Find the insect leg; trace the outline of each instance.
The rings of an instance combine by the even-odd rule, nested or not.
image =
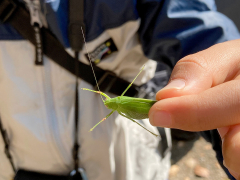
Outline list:
[[[125,90],[121,95],[122,97],[126,92],[131,86],[138,76],[142,71],[145,66],[145,64],[141,69],[140,71],[134,79]]]
[[[158,135],[152,132],[143,126],[139,123],[133,119],[128,117],[122,113],[121,112],[117,112],[124,117],[125,117],[132,121],[136,123],[143,128],[152,134],[157,137]]]
[[[116,110],[114,110],[110,112],[107,116],[97,123],[94,127],[90,129],[90,131],[94,131],[92,130],[98,125],[105,120],[112,114],[114,114],[112,113]]]
[[[100,94],[104,96],[108,99],[111,99],[109,96],[104,93],[100,91],[96,91],[89,89],[85,88],[81,88],[82,90],[86,90]]]

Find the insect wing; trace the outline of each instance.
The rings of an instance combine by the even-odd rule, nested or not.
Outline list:
[[[148,118],[148,114],[138,113],[137,113],[134,111],[129,110],[124,108],[119,108],[118,111],[119,112],[123,113],[126,117],[131,118],[136,120],[140,120]]]
[[[122,113],[131,118],[139,120],[148,118],[148,113],[153,104],[157,102],[152,100],[139,98],[134,98],[123,96],[121,98],[121,103],[119,103],[118,107],[118,111],[122,112]]]

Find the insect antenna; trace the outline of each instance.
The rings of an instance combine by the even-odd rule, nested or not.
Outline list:
[[[144,69],[145,65],[144,64],[140,71],[134,79],[125,90],[121,95],[122,97],[126,92],[131,86],[136,79],[142,71]]]
[[[106,97],[106,99],[111,99],[108,95],[100,91],[95,91],[90,89],[84,88],[81,89],[86,90],[97,93],[101,95]]]
[[[93,73],[96,84],[99,92],[101,92],[97,81],[95,73],[93,67],[91,60],[92,59],[89,53],[86,42],[82,27],[81,25],[81,29],[83,37],[84,42],[88,57],[90,63]],[[102,100],[104,102],[103,98],[101,93],[99,93]]]

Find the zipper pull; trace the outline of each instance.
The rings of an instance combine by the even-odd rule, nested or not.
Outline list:
[[[41,29],[43,25],[41,19],[41,10],[40,1],[38,0],[23,0],[26,2],[29,9],[31,20],[31,22],[30,22],[33,27],[35,34],[35,55],[36,53],[35,60],[35,64],[38,65],[43,65],[43,45]]]
[[[41,29],[42,25],[42,24],[40,16],[41,11],[40,6],[40,1],[38,0],[25,0],[26,4],[27,3],[30,13],[31,21],[31,25],[34,26],[35,24],[39,24],[38,25]]]

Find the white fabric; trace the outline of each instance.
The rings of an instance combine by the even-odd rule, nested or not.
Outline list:
[[[28,41],[0,41],[0,115],[2,119],[4,127],[7,131],[10,138],[11,145],[10,149],[16,167],[31,170],[48,173],[67,174],[73,169],[72,152],[74,129],[74,103],[75,77],[53,62],[45,57],[44,62],[44,66],[38,66],[34,65],[35,52],[33,46]],[[88,91],[80,90],[80,113],[79,126],[80,130],[79,134],[81,165],[85,168],[89,180],[166,180],[168,176],[168,171],[170,164],[170,154],[169,152],[163,160],[158,150],[159,139],[129,120],[115,113],[91,132],[87,131],[110,112],[104,105],[99,95]],[[119,51],[111,55],[99,64],[99,67],[113,71],[122,77],[130,81],[136,76],[143,64],[147,65],[136,82],[138,84],[144,83],[152,77],[155,72],[156,63],[144,57],[136,33],[139,21],[126,23],[121,27],[104,32],[99,38],[87,44],[89,52],[109,38],[112,37]],[[0,180],[7,180],[12,179],[14,175],[10,165],[4,153],[4,145],[1,137],[0,140]],[[92,86],[83,81],[79,80],[80,83],[79,88],[92,88]],[[149,124],[148,120],[143,120],[147,128],[157,133],[157,130]],[[88,64],[84,56],[86,49],[81,55],[81,59]],[[168,137],[169,146],[171,146],[169,130],[166,130]]]

